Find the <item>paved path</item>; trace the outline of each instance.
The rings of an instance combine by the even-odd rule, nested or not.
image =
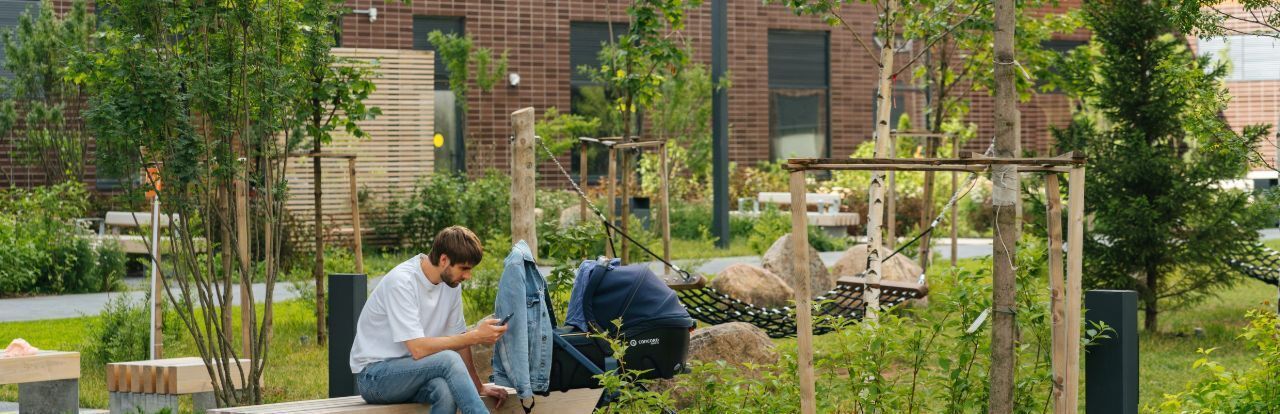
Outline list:
[[[8,299],[0,299],[0,322],[24,321],[68,318],[86,315],[97,315],[106,305],[111,298],[117,295],[129,295],[135,299],[143,296],[143,292],[135,291],[127,292],[99,293]],[[734,263],[760,264],[760,256],[743,256],[694,261],[681,261],[676,264],[702,262],[696,271],[705,274],[715,274]],[[978,257],[990,255],[992,250],[990,239],[960,239],[958,243],[958,258]],[[289,288],[289,283],[277,283],[274,295],[275,299],[281,301],[298,297],[294,290]],[[949,239],[937,240],[934,250],[941,261],[949,258]],[[1263,240],[1280,239],[1280,229],[1267,229],[1260,231],[1260,236]],[[842,252],[825,252],[820,254],[824,262],[830,267],[839,257]],[[127,284],[136,289],[145,288],[148,281],[144,278],[127,279]],[[253,288],[255,298],[260,301],[265,297],[265,285],[256,283]],[[655,262],[651,264],[656,273],[661,271],[661,265]],[[378,278],[372,278],[370,288],[376,285]],[[236,287],[234,295],[238,302],[239,291]]]

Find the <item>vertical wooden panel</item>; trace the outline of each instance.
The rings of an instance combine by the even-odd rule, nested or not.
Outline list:
[[[365,105],[379,107],[382,114],[371,120],[359,121],[360,126],[370,136],[360,140],[340,130],[335,132],[333,141],[324,148],[326,152],[354,154],[358,157],[356,172],[361,188],[366,189],[371,198],[363,211],[362,223],[375,223],[369,213],[378,210],[367,206],[406,198],[411,194],[417,182],[431,175],[434,169],[434,153],[432,144],[434,100],[433,53],[427,51],[353,48],[335,48],[332,53],[351,60],[349,64],[368,65],[374,69],[376,90],[365,100]],[[323,159],[322,164],[322,211],[327,230],[344,239],[355,230],[352,220],[352,190],[347,179],[347,162],[342,159]],[[311,157],[295,157],[290,159],[286,168],[286,179],[289,185],[288,211],[295,217],[311,217],[315,208],[311,204],[312,182]],[[385,243],[389,241],[366,238],[369,243]],[[301,244],[310,245],[311,241],[298,239]],[[365,232],[371,226],[363,226]]]
[[[661,192],[660,196],[662,205],[660,211],[662,228],[663,258],[669,263],[671,259],[670,228],[669,207],[669,176],[667,144],[665,142],[659,146],[660,156],[659,160]],[[671,267],[664,267],[664,275],[669,275]]]

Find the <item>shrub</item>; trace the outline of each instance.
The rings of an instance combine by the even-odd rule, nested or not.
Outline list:
[[[144,295],[138,300],[132,300],[128,294],[117,294],[112,297],[91,325],[82,349],[89,366],[102,366],[107,363],[146,360],[149,355],[150,323],[149,294]],[[165,331],[180,330],[177,325]]]
[[[464,175],[455,173],[438,173],[420,183],[408,200],[391,202],[389,209],[399,215],[397,231],[402,243],[422,252],[428,252],[436,233],[449,226],[460,225],[470,228],[483,240],[510,233],[510,178],[496,171],[490,170],[481,178],[470,180]]]
[[[763,254],[781,237],[791,232],[791,217],[789,213],[784,213],[769,205],[764,209],[756,220],[748,237],[748,246],[758,254]],[[834,237],[823,230],[813,226],[808,226],[808,237],[810,246],[821,252],[841,250],[847,247],[849,239]]]
[[[1203,377],[1199,381],[1187,385],[1184,391],[1174,394],[1165,394],[1164,400],[1156,407],[1145,407],[1143,412],[1156,413],[1271,413],[1280,412],[1280,365],[1280,333],[1276,330],[1280,320],[1271,310],[1251,310],[1245,315],[1249,322],[1238,339],[1259,350],[1253,365],[1239,372],[1231,372],[1209,359],[1214,349],[1201,349],[1196,351],[1204,356],[1194,362],[1191,368],[1200,372]]]
[[[95,248],[88,238],[88,232],[73,223],[73,219],[84,216],[88,202],[87,192],[81,183],[66,183],[47,187],[39,187],[27,190],[17,189],[0,192],[0,238],[0,282],[0,295],[79,293],[114,289],[125,272],[125,256],[114,243],[107,243]]]

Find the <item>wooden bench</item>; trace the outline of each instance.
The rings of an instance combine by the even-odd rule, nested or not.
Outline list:
[[[107,386],[109,393],[109,408],[112,413],[154,412],[168,407],[173,414],[178,412],[179,397],[185,395],[191,396],[196,413],[201,413],[216,407],[216,400],[213,393],[213,384],[203,361],[199,356],[107,364]],[[238,365],[231,365],[234,383],[238,387],[243,385],[237,366],[241,366],[248,370],[250,359],[241,359]]]
[[[116,242],[123,251],[128,254],[147,255],[150,250],[148,243],[149,236],[130,234],[122,234],[121,230],[136,230],[152,224],[152,215],[148,212],[126,212],[112,211],[106,213],[105,218],[99,222],[98,233],[94,239],[95,245],[108,240]],[[159,218],[159,226],[163,229],[179,221],[180,217],[176,214],[162,214]],[[160,251],[167,251],[171,245],[168,237],[162,237],[160,241]],[[198,250],[203,250],[206,244],[203,238],[196,238],[194,242]]]
[[[255,414],[278,413],[349,413],[372,414],[424,414],[429,412],[430,406],[426,404],[398,404],[380,405],[367,403],[359,396],[283,403],[256,406],[225,408],[210,410],[209,414]],[[592,413],[602,391],[598,389],[580,389],[567,392],[553,392],[548,397],[535,396],[532,413],[541,414],[565,414]],[[491,413],[498,414],[524,414],[520,401],[516,399],[514,389],[508,389],[508,398],[501,409],[494,408],[494,400],[485,397],[485,403]]]
[[[860,225],[860,216],[856,213],[839,211],[842,200],[839,195],[831,194],[807,193],[805,197],[806,206],[816,206],[816,212],[807,212],[808,225],[823,227],[831,235],[841,237],[846,235],[846,227]],[[759,217],[761,204],[769,204],[782,206],[791,204],[790,193],[782,192],[760,192],[754,200],[747,198],[739,199],[739,211],[730,212],[734,215],[746,217]],[[754,201],[750,208],[745,204],[747,200]]]
[[[0,384],[18,384],[18,393],[19,413],[58,413],[77,412],[79,408],[78,380],[80,376],[80,356],[78,352],[40,351],[35,355],[18,357],[0,358]]]

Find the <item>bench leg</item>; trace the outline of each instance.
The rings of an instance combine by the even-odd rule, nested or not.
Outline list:
[[[196,414],[202,414],[210,410],[218,408],[216,399],[213,392],[204,392],[200,393],[192,394],[193,407]]]
[[[20,414],[60,414],[70,412],[78,412],[79,406],[78,395],[78,379],[59,380],[19,384],[19,392],[18,401]]]

